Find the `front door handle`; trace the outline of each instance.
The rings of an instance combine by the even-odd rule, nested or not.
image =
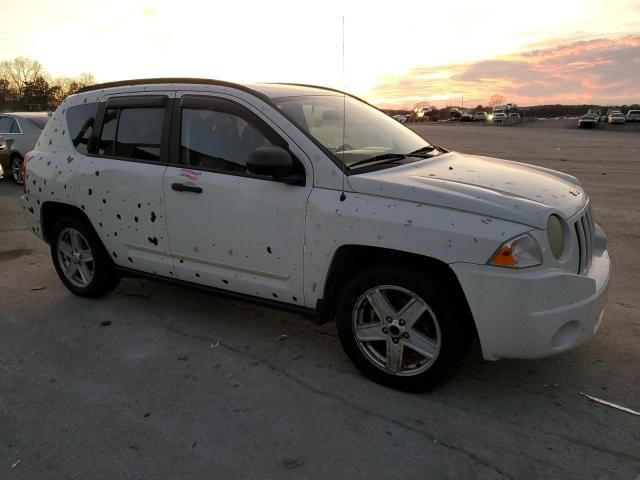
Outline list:
[[[202,193],[203,191],[202,187],[186,185],[181,183],[173,183],[171,187],[174,190],[179,192],[183,192]]]

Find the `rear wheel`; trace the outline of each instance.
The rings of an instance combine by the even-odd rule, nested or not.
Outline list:
[[[119,278],[114,269],[113,265],[100,240],[92,228],[84,222],[74,217],[68,217],[57,222],[51,234],[51,255],[58,275],[67,288],[77,295],[87,297],[96,297],[104,295],[116,287],[119,282]]]
[[[337,317],[339,337],[347,355],[362,372],[376,382],[398,389],[412,391],[430,390],[441,385],[451,377],[469,349],[471,338],[465,312],[450,285],[445,285],[423,273],[400,268],[373,268],[359,274],[349,282],[338,302]]]
[[[23,161],[22,157],[18,155],[14,155],[11,159],[11,175],[14,182],[18,184],[23,184],[23,178],[22,171]]]

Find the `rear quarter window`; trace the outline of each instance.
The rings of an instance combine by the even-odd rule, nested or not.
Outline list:
[[[78,105],[68,108],[66,114],[69,134],[76,150],[80,153],[87,154],[87,145],[92,132],[99,103],[97,102]]]
[[[4,134],[19,133],[19,129],[18,128],[17,123],[14,118],[10,117],[0,117],[0,134]]]

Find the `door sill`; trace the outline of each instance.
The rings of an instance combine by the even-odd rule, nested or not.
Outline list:
[[[186,281],[131,269],[124,267],[117,266],[116,271],[123,277],[139,277],[152,279],[167,283],[193,288],[205,291],[221,296],[241,300],[271,308],[299,314],[317,324],[325,323],[318,314],[319,310],[275,300],[250,295]]]

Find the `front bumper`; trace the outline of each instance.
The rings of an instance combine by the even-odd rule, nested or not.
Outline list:
[[[465,264],[461,263],[451,265],[459,280],[465,294],[476,324],[484,359],[495,360],[502,358],[520,358],[527,359],[545,357],[571,349],[585,342],[595,334],[602,320],[610,276],[610,262],[604,237],[597,240],[596,245],[602,245],[601,250],[595,250],[592,264],[585,276],[550,269],[512,270],[484,265]]]

